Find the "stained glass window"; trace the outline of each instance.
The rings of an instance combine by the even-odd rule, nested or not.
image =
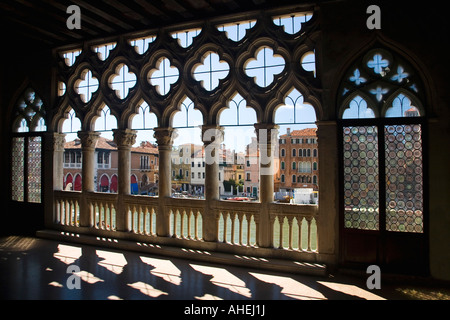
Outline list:
[[[353,228],[367,230],[379,230],[379,192],[378,177],[379,173],[378,160],[378,131],[376,126],[354,126],[352,127],[344,127],[343,132],[344,189],[344,226],[347,228]]]
[[[392,231],[423,233],[423,176],[422,153],[422,128],[420,124],[413,125],[391,125],[385,126],[385,152],[386,180],[386,230]]]
[[[408,87],[414,73],[412,68],[386,51],[373,49],[366,57],[365,63],[350,68],[349,78],[344,87],[344,96],[352,94],[354,98],[347,105],[343,105],[342,119],[364,119],[366,125],[369,118],[375,118],[375,110],[380,115],[375,126],[359,126],[343,127],[344,185],[344,227],[368,230],[380,230],[378,220],[382,219],[382,231],[420,233],[424,233],[423,170],[422,145],[422,126],[419,119],[414,120],[406,118],[423,116],[423,109],[418,104],[420,100],[416,95],[420,90],[409,91]],[[360,91],[365,92],[364,98],[356,94]],[[382,118],[391,118],[388,122]],[[373,211],[374,215],[368,213]]]
[[[42,138],[38,136],[39,137],[32,137],[28,138],[28,167],[27,165],[28,173],[27,172],[28,179],[27,187],[28,189],[28,202],[37,203],[41,203],[41,160]]]
[[[12,200],[21,202],[25,201],[33,203],[41,203],[41,169],[42,139],[39,135],[34,137],[14,137],[12,140],[12,173],[11,177],[12,191]]]
[[[25,146],[25,142],[23,137],[16,137],[12,139],[12,184],[12,200],[17,201],[24,201],[24,189],[23,191],[24,183],[24,162]]]

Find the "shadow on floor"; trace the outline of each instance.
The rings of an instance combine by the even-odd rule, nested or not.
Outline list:
[[[271,272],[254,269],[205,263],[131,252],[114,250],[91,246],[28,237],[9,236],[0,239],[0,299],[41,300],[218,300],[352,300],[403,299],[407,297],[391,288],[384,290],[367,290],[364,279],[346,277],[315,277]]]

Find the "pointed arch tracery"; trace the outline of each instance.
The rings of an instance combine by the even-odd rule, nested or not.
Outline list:
[[[68,50],[55,51],[58,68],[57,82],[61,88],[57,101],[62,109],[70,105],[82,121],[84,130],[90,130],[93,120],[104,103],[111,108],[111,113],[118,119],[118,127],[125,129],[130,127],[132,118],[137,111],[139,103],[143,100],[149,104],[156,115],[160,126],[169,126],[174,112],[179,109],[180,102],[187,96],[195,103],[196,108],[202,112],[203,124],[213,124],[229,99],[230,95],[237,91],[257,113],[258,123],[274,120],[271,114],[283,101],[286,88],[295,85],[305,95],[305,99],[319,109],[320,94],[313,88],[318,86],[316,64],[312,65],[311,59],[315,54],[318,26],[317,13],[310,9],[303,12],[294,12],[295,19],[283,17],[291,14],[287,8],[285,13],[260,12],[249,18],[250,23],[247,31],[235,36],[237,41],[227,39],[223,29],[217,27],[226,25],[236,29],[242,19],[234,21],[230,18],[193,25],[185,30],[199,30],[189,45],[181,46],[173,36],[177,31],[176,27],[152,31],[152,38],[143,33],[107,39],[104,44],[97,41],[85,44],[81,47]],[[135,76],[126,93],[118,95],[113,86],[125,67],[128,74]],[[262,62],[252,69],[268,75],[261,83],[248,69],[250,63]],[[58,128],[60,120],[66,116],[65,111],[58,111],[54,115],[57,119],[52,121],[53,127]],[[283,60],[282,65],[271,66],[267,60],[272,59],[271,54]],[[218,58],[218,66],[226,66],[225,70],[219,69],[215,70],[216,63],[208,65],[206,59]],[[166,61],[172,69],[178,71],[177,75],[165,74]],[[213,85],[207,85],[202,78],[204,74],[208,78],[217,77]],[[164,80],[162,85],[152,78],[156,71]],[[98,81],[98,88],[90,82],[86,84],[88,80]],[[271,77],[269,70],[280,67]],[[129,83],[126,78],[120,83],[124,86]],[[305,68],[305,56],[310,66]],[[205,70],[198,71],[199,66],[204,66]],[[316,111],[320,118],[321,113]]]

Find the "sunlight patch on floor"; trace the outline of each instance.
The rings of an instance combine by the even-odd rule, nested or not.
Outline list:
[[[168,293],[160,290],[156,289],[150,285],[140,281],[130,284],[126,284],[129,286],[140,291],[142,293],[150,297],[155,298],[156,298],[162,295],[168,295]]]
[[[141,261],[144,263],[154,267],[155,268],[149,272],[153,275],[159,277],[172,284],[176,285],[180,285],[182,281],[181,276],[181,270],[176,267],[170,260],[164,259],[160,259],[140,256]]]
[[[53,254],[53,257],[68,265],[72,264],[81,257],[82,253],[82,249],[79,247],[72,246],[68,245],[59,244],[57,248],[58,248],[58,252]]]
[[[82,271],[78,272],[74,272],[73,274],[78,276],[81,280],[86,282],[90,284],[94,284],[98,282],[103,282],[105,281],[101,279],[90,273],[86,271]]]
[[[121,274],[123,271],[124,266],[127,265],[127,261],[123,254],[121,253],[112,252],[108,251],[96,250],[96,253],[98,257],[104,259],[97,264],[116,274]]]
[[[204,266],[200,265],[190,264],[193,269],[206,275],[209,275],[213,277],[210,281],[214,284],[221,287],[225,288],[233,292],[244,296],[251,299],[251,291],[246,286],[245,282],[240,279],[225,269],[224,268]]]
[[[210,294],[206,294],[201,297],[195,296],[194,297],[195,299],[200,300],[224,300],[221,298]]]
[[[363,299],[370,300],[385,300],[385,298],[379,296],[373,293],[354,285],[350,285],[346,284],[331,282],[322,281],[318,281],[318,283],[331,289],[335,291],[341,292],[347,295],[355,296]]]
[[[322,299],[326,299],[326,297],[320,292],[289,277],[279,276],[250,272],[250,274],[259,280],[268,283],[276,285],[282,288],[281,293],[287,296],[295,299],[304,300],[308,300],[315,299],[313,300]]]

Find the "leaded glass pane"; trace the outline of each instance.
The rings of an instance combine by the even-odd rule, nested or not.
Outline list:
[[[41,137],[30,137],[28,141],[29,144],[28,149],[28,197],[28,202],[39,203],[41,202],[41,150],[42,146],[41,144],[42,140]]]
[[[24,150],[25,146],[23,137],[17,137],[12,139],[12,200],[17,201],[24,201]]]
[[[344,184],[344,205],[345,211],[344,218],[345,228],[353,228],[367,230],[379,230],[379,193],[378,176],[379,172],[378,163],[378,147],[377,126],[355,126],[353,127],[344,127],[343,138]]]
[[[395,125],[385,126],[386,186],[386,230],[391,231],[423,233],[423,174],[421,124],[415,124],[413,125]]]

